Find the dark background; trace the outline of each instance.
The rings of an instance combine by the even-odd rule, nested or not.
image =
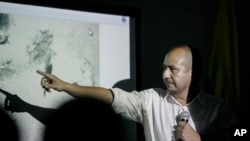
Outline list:
[[[203,66],[205,74],[209,67],[215,29],[219,5],[217,0],[205,0],[201,1],[193,0],[88,0],[68,1],[34,1],[16,0],[16,2],[23,3],[49,6],[54,7],[80,10],[101,11],[109,13],[128,14],[136,18],[136,38],[136,66],[137,90],[139,90],[154,87],[160,87],[165,88],[162,82],[162,65],[165,54],[168,49],[173,46],[185,43],[193,45],[197,47],[201,50],[203,56],[204,64]],[[249,49],[248,42],[249,25],[248,18],[248,9],[246,1],[239,1],[235,0],[233,1],[235,9],[238,46],[237,48],[239,59],[239,68],[238,77],[240,89],[240,101],[229,100],[229,103],[232,104],[241,120],[249,119],[250,115],[247,97],[248,97],[248,85],[250,64],[249,59],[247,54]],[[207,75],[204,76],[202,80],[208,84],[207,81],[213,84],[213,81],[207,79]],[[235,93],[233,92],[227,94],[234,97]],[[15,0],[8,0],[11,2],[15,2]],[[210,85],[206,86],[209,90]],[[227,76],[229,77],[235,76],[233,75]],[[221,87],[225,87],[222,83]]]

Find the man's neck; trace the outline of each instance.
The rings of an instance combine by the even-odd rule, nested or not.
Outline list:
[[[186,106],[187,102],[188,93],[186,92],[182,92],[184,93],[176,94],[173,95],[177,102],[178,101],[182,106]]]

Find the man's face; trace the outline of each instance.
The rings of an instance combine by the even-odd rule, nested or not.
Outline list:
[[[189,86],[190,86],[192,70],[187,68],[187,54],[185,50],[181,48],[177,48],[168,53],[165,58],[163,65],[163,79],[164,83],[171,94],[180,94],[184,92],[188,92]]]

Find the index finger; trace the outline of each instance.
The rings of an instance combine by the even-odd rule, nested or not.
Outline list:
[[[38,70],[37,69],[37,73],[43,76],[48,78],[52,78],[52,76],[48,73]]]

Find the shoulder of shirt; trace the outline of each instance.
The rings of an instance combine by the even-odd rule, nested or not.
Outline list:
[[[152,89],[158,93],[165,93],[167,91],[161,88],[150,88]]]
[[[167,94],[167,90],[161,89],[163,88],[152,88],[152,90],[153,90],[160,95],[165,96]]]

